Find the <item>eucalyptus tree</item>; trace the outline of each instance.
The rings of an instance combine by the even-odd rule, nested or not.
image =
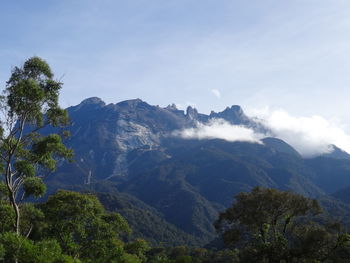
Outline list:
[[[72,158],[72,151],[63,145],[62,140],[67,134],[64,130],[65,126],[69,124],[69,120],[67,112],[59,106],[58,101],[62,83],[56,80],[47,62],[38,57],[33,57],[24,62],[23,66],[14,68],[0,99],[1,114],[0,121],[0,155],[2,180],[6,186],[3,190],[14,213],[13,228],[17,235],[29,235],[31,228],[27,229],[26,233],[20,229],[22,202],[30,196],[37,198],[45,193],[46,187],[43,181],[44,176],[55,169],[58,159],[68,159]],[[49,125],[53,127],[51,135],[41,133],[42,129]]]

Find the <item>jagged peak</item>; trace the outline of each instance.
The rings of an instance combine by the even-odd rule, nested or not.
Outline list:
[[[193,112],[198,113],[197,109],[191,106],[188,106],[186,110],[187,115],[189,112]]]
[[[244,113],[241,107],[242,106],[237,105],[233,105],[230,107],[226,107],[225,110],[222,111],[217,113],[218,112],[212,111],[211,110],[210,116],[225,114],[228,114],[233,113],[235,115],[244,115]]]
[[[198,112],[197,109],[191,106],[188,106],[186,110],[186,116],[192,118],[196,118],[198,116]]]
[[[243,114],[243,110],[242,110],[241,106],[237,105],[232,105],[231,107],[227,107],[224,111],[236,112],[237,113]]]
[[[165,109],[170,110],[178,111],[176,110],[178,110],[176,104],[175,103],[171,103],[173,104],[169,104],[166,108],[165,106]]]
[[[233,124],[240,124],[247,123],[249,122],[249,118],[245,115],[242,109],[239,105],[232,105],[231,107],[227,107],[226,109],[221,112],[215,113],[217,112],[212,111],[209,116],[211,118],[221,118],[226,120]]]

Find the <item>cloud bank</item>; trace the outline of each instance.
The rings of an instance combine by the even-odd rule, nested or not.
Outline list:
[[[213,119],[207,124],[198,123],[196,128],[190,128],[175,132],[174,135],[179,136],[186,139],[223,139],[229,141],[238,141],[254,143],[261,143],[260,139],[264,137],[262,134],[255,133],[253,130],[245,127],[236,125],[232,125],[226,121],[222,119]]]
[[[283,140],[289,144],[299,152],[303,157],[312,157],[331,152],[333,149],[332,144],[350,153],[350,137],[340,125],[327,120],[321,116],[299,117],[293,116],[283,110],[278,110],[272,111],[266,109],[262,110],[255,110],[253,111],[256,116],[255,120],[265,126],[271,133],[265,134],[258,133],[252,129],[243,126],[233,125],[222,119],[213,119],[207,124],[198,123],[196,127],[175,132],[174,135],[187,139],[222,139],[233,142],[238,141],[254,143],[262,143],[261,139],[265,137],[275,137]]]
[[[274,136],[285,141],[296,149],[301,154],[306,157],[309,157],[331,152],[333,148],[329,146],[332,144],[350,153],[350,137],[339,124],[331,122],[320,116],[300,117],[293,116],[284,110],[277,110],[271,111],[267,109],[255,112],[258,118],[263,119],[262,123],[270,129]]]

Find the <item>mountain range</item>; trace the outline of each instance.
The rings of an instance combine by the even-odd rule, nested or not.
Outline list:
[[[232,203],[235,194],[242,191],[248,191],[257,185],[293,191],[319,200],[329,213],[346,223],[350,221],[350,155],[335,146],[332,152],[310,158],[304,158],[290,145],[273,135],[263,123],[253,118],[246,116],[240,106],[234,105],[221,112],[212,112],[208,115],[200,113],[193,107],[188,107],[186,111],[177,109],[174,104],[166,107],[153,106],[139,99],[125,101],[114,104],[105,104],[101,99],[94,97],[82,101],[79,105],[67,108],[72,124],[68,128],[72,136],[65,143],[75,151],[75,161],[71,163],[61,162],[56,172],[47,178],[50,193],[60,188],[95,192],[107,209],[119,212],[127,219],[134,231],[134,235],[148,240],[154,244],[164,243],[171,245],[183,244],[192,245],[205,245],[214,239],[216,235],[213,224],[218,214]],[[194,129],[200,124],[204,125],[218,119],[230,124],[251,129],[260,134],[267,134],[259,143],[240,141],[228,141],[214,138],[200,139],[181,137],[179,131]],[[50,127],[43,132],[48,133],[53,132]]]

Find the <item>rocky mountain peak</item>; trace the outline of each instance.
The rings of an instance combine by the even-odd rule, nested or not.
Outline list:
[[[226,107],[226,109],[220,113],[218,114],[232,114],[237,116],[241,116],[245,114],[244,113],[242,109],[239,105],[233,105],[230,107]]]
[[[104,107],[105,103],[101,98],[97,97],[91,97],[89,98],[88,98],[84,100],[79,104],[82,105],[89,105],[94,104],[103,105]]]
[[[117,103],[118,106],[122,107],[126,107],[135,108],[141,105],[143,105],[150,106],[150,105],[138,98],[137,99],[133,99],[127,100]]]
[[[197,119],[198,117],[198,113],[197,109],[190,106],[188,106],[186,110],[186,116],[191,119]]]
[[[233,124],[241,124],[245,123],[249,121],[249,119],[244,113],[241,107],[237,105],[234,105],[230,107],[227,107],[224,111],[217,113],[213,111],[210,114],[210,118],[220,118],[224,119],[229,122]]]
[[[90,109],[95,109],[104,107],[106,105],[104,101],[101,99],[97,97],[91,97],[84,100],[78,105],[73,107],[76,111],[83,109],[85,110]]]
[[[329,149],[330,149],[329,153],[326,153],[321,156],[325,157],[328,157],[338,159],[346,159],[350,160],[350,155],[346,152],[339,148],[335,145],[331,144],[330,146],[329,144]]]
[[[170,104],[166,107],[164,108],[167,110],[173,111],[177,111],[178,110],[176,105],[177,104],[174,103]]]

